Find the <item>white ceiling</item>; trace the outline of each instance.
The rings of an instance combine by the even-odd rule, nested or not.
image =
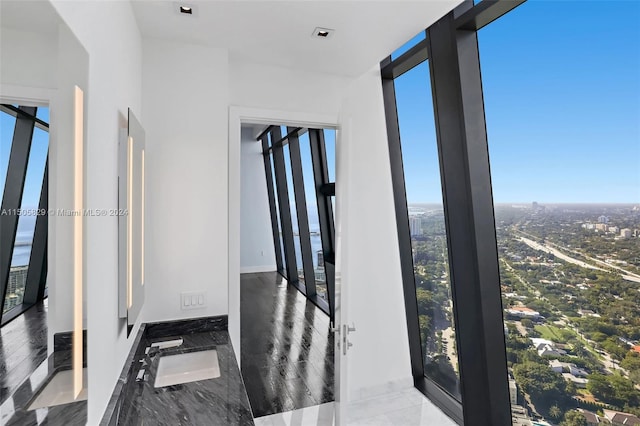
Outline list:
[[[0,0],[0,26],[20,30],[48,34],[55,34],[58,30],[58,26],[62,21],[50,2],[45,0]]]
[[[270,1],[266,0],[188,0],[184,3],[154,0],[133,0],[133,8],[142,36],[227,48],[232,59],[340,75],[359,76],[375,65],[408,40],[459,4],[460,0],[381,1],[323,0]],[[315,27],[323,27],[336,30],[331,38],[323,39],[310,37]],[[179,4],[194,6],[194,16],[182,15],[177,12]]]

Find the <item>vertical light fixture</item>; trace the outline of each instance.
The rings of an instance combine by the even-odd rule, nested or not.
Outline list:
[[[144,286],[145,280],[145,151],[143,148],[141,151],[141,285]]]
[[[127,157],[128,158],[127,163],[127,216],[127,309],[132,308],[133,298],[133,212],[133,182],[134,178],[133,173],[133,138],[129,135],[127,148],[128,152]]]
[[[83,91],[75,85],[74,94],[74,214],[73,218],[74,240],[74,272],[73,276],[74,292],[74,306],[73,325],[74,323],[72,342],[73,349],[72,356],[73,380],[73,392],[74,398],[78,397],[83,388],[83,266],[83,197],[84,190],[83,185]]]

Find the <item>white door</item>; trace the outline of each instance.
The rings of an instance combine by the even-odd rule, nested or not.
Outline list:
[[[334,337],[335,341],[334,348],[335,354],[334,358],[335,378],[334,392],[335,404],[335,425],[347,425],[347,406],[348,402],[347,383],[347,377],[349,346],[349,336],[350,332],[347,300],[348,294],[348,285],[343,279],[345,249],[344,238],[344,226],[348,211],[348,183],[342,179],[346,174],[346,169],[349,147],[343,130],[339,128],[336,132],[336,180],[335,213],[335,300],[335,330]]]

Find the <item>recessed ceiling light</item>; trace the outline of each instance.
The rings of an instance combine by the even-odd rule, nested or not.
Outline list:
[[[327,39],[327,38],[331,38],[335,30],[326,28],[318,27],[316,27],[312,33],[312,37]]]
[[[170,4],[175,14],[183,16],[191,16],[196,17],[198,13],[198,8],[189,2],[194,0],[177,0],[179,1],[174,1]]]

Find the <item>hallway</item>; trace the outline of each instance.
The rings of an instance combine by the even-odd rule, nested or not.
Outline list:
[[[258,417],[307,407],[333,401],[334,374],[333,363],[333,336],[329,331],[329,317],[292,286],[276,272],[241,274],[241,369],[254,417]]]

